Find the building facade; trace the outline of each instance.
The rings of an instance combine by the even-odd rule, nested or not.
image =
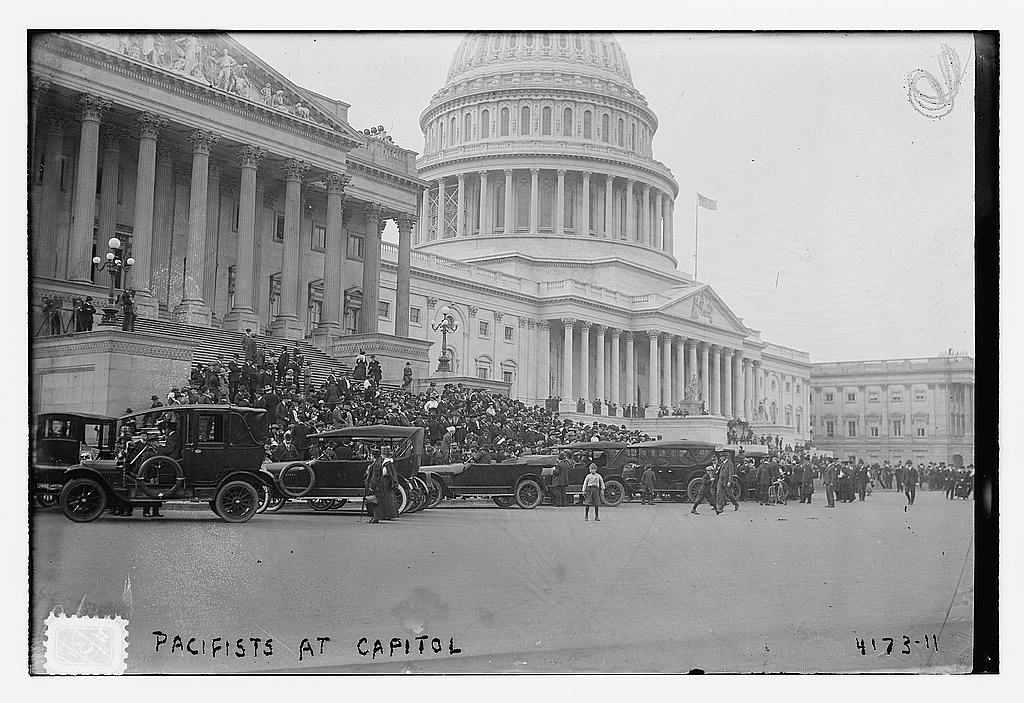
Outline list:
[[[531,404],[558,396],[567,410],[623,417],[626,406],[651,418],[662,407],[746,422],[791,441],[809,437],[810,360],[804,352],[769,343],[737,316],[710,286],[676,270],[672,221],[678,187],[669,168],[653,157],[657,118],[633,84],[627,60],[613,36],[593,33],[506,33],[467,34],[452,61],[446,81],[420,116],[425,142],[423,156],[350,127],[347,104],[296,86],[227,34],[54,34],[37,37],[32,48],[32,206],[33,304],[38,314],[42,297],[106,296],[106,276],[90,263],[115,235],[136,263],[129,274],[142,317],[306,340],[343,360],[364,344],[386,358],[385,375],[396,379],[408,356],[419,379],[430,377],[442,346],[437,324],[445,314],[457,324],[446,349],[456,377],[486,379]],[[398,244],[379,241],[388,220],[397,224]]]
[[[975,429],[974,358],[951,354],[944,357],[826,363],[813,364],[811,375],[811,402],[812,442],[816,448],[834,452],[837,457],[862,459],[869,462],[944,462],[948,464],[965,465],[974,463]]]

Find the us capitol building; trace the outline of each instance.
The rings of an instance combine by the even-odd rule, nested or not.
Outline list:
[[[232,37],[224,34],[52,34],[36,36],[31,53],[31,227],[33,334],[40,325],[43,295],[62,304],[66,321],[72,298],[91,295],[99,308],[106,304],[110,283],[135,289],[140,319],[134,333],[113,324],[33,340],[34,408],[88,410],[116,414],[187,377],[188,365],[253,329],[273,340],[294,340],[325,359],[348,364],[361,347],[384,361],[385,381],[397,382],[409,360],[418,386],[431,381],[479,383],[534,404],[556,397],[563,413],[587,422],[640,423],[649,433],[724,441],[727,420],[746,419],[756,434],[781,435],[787,442],[809,438],[810,359],[805,352],[769,343],[737,316],[711,287],[676,269],[673,215],[679,188],[669,168],[653,156],[657,118],[632,82],[628,61],[611,34],[542,32],[469,34],[455,52],[446,79],[419,117],[425,140],[420,155],[348,122],[348,104],[294,84]],[[91,261],[105,256],[116,237],[115,258],[135,265],[111,278]],[[445,321],[449,371],[437,371]],[[388,221],[397,225],[397,246],[380,240]]]

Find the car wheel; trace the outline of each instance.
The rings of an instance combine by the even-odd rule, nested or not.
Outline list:
[[[332,508],[331,507],[333,502],[331,499],[321,498],[316,499],[307,499],[307,503],[314,511],[326,511]]]
[[[240,523],[248,521],[256,514],[260,501],[258,493],[255,487],[246,481],[236,480],[225,483],[218,491],[215,498],[216,511],[219,516],[226,521],[234,523]]]
[[[431,477],[426,481],[428,489],[428,498],[427,507],[432,509],[437,507],[444,498],[444,489],[442,484],[435,477]]]
[[[687,486],[686,495],[691,503],[696,503],[704,488],[704,479],[699,477],[691,479]]]
[[[295,462],[285,467],[280,473],[277,481],[280,492],[290,498],[304,498],[315,486],[316,481],[314,472],[312,467],[302,462]],[[309,479],[305,482],[301,482],[301,477],[304,472]]]
[[[409,504],[408,494],[404,487],[400,484],[395,484],[393,491],[394,493],[394,497],[397,507],[397,513],[400,515],[407,511]]]
[[[605,488],[601,495],[603,505],[610,507],[616,507],[622,503],[625,493],[625,488],[621,482],[615,479],[612,479],[605,482]]]
[[[337,510],[342,508],[348,503],[348,499],[331,499],[329,510]]]
[[[501,508],[511,508],[515,501],[515,497],[511,496],[495,496],[491,498],[497,506]]]
[[[287,499],[282,497],[271,497],[268,502],[268,505],[266,511],[271,513],[275,513],[281,510],[287,502]]]
[[[34,497],[34,501],[39,508],[51,508],[58,504],[59,500],[59,494],[53,493],[37,493]]]
[[[265,512],[269,506],[270,496],[270,491],[264,486],[257,490],[260,497],[260,502],[256,513],[261,514]]]
[[[89,478],[78,478],[70,481],[64,486],[60,494],[59,501],[61,509],[66,517],[75,522],[91,522],[100,516],[106,508],[107,498],[105,490],[96,480]]]
[[[429,507],[430,498],[428,486],[424,480],[417,476],[415,476],[409,481],[415,488],[420,497],[419,503],[414,512],[419,512]]]
[[[525,479],[520,482],[516,488],[515,499],[520,508],[525,509],[532,509],[539,505],[543,497],[543,492],[539,483],[534,479]]]

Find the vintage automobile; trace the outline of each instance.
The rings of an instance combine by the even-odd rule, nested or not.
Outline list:
[[[328,459],[318,458],[303,462],[281,462],[265,464],[265,470],[275,478],[275,484],[284,486],[293,493],[300,492],[314,510],[322,511],[340,508],[350,500],[365,498],[365,478],[371,447],[389,447],[396,474],[395,497],[399,513],[420,511],[428,506],[428,485],[417,475],[423,453],[424,429],[417,427],[372,425],[333,429],[307,436],[320,447],[332,446],[343,459]],[[270,498],[268,511],[275,512],[284,505],[285,498]],[[296,467],[306,467],[309,473],[295,473]],[[313,476],[312,485],[306,485],[303,476]]]
[[[602,504],[612,507],[620,505],[625,500],[629,502],[631,495],[623,475],[623,469],[626,464],[626,442],[597,441],[595,442],[578,442],[554,447],[556,454],[566,450],[574,458],[570,463],[568,486],[566,493],[574,498],[582,496],[582,483],[589,470],[590,463],[594,462],[605,482],[605,488],[602,494]],[[553,469],[545,469],[543,476],[545,490],[550,487],[553,474]]]
[[[87,522],[97,519],[109,505],[140,506],[158,504],[168,500],[206,501],[215,514],[229,522],[246,522],[257,513],[263,495],[301,497],[301,491],[277,484],[274,476],[262,469],[267,428],[266,411],[247,407],[203,404],[162,407],[124,416],[117,420],[118,452],[115,458],[84,461],[66,468],[60,477],[61,488],[59,502],[63,513],[74,522]]]
[[[626,464],[622,474],[628,489],[633,495],[641,492],[640,479],[646,467],[651,466],[655,473],[655,497],[664,500],[681,502],[687,500],[695,500],[700,492],[706,467],[714,461],[716,452],[722,450],[724,446],[711,442],[681,439],[644,442],[631,445],[626,448]],[[738,487],[733,486],[736,497],[738,497]]]
[[[116,418],[86,413],[54,412],[38,414],[32,440],[32,493],[34,501],[41,507],[51,507],[57,504],[62,484],[61,479],[67,467],[75,465],[84,460],[113,460],[114,454]]]
[[[427,483],[430,497],[430,507],[435,507],[443,499],[466,498],[470,497],[489,498],[500,507],[507,508],[515,504],[524,509],[533,509],[541,503],[545,495],[542,476],[544,469],[552,467],[557,463],[557,455],[526,455],[507,462],[480,464],[470,463],[426,466],[419,476]]]
[[[748,445],[729,444],[724,446],[724,450],[730,453],[733,461],[737,468],[737,474],[741,491],[739,500],[749,500],[756,494],[757,486],[757,470],[743,471],[741,465],[745,459],[753,459],[754,469],[760,466],[761,462],[770,455],[767,446],[754,444]],[[696,493],[691,499],[695,499]]]

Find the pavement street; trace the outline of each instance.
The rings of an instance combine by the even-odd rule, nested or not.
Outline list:
[[[225,523],[206,510],[166,511],[164,519],[103,517],[90,524],[73,524],[57,510],[33,511],[32,668],[41,671],[43,621],[54,603],[121,603],[126,577],[132,580],[127,673],[164,672],[684,672],[697,668],[710,672],[970,670],[974,618],[973,501],[946,501],[941,492],[919,491],[916,505],[905,512],[903,494],[877,491],[865,501],[825,508],[822,492],[812,505],[761,506],[747,502],[718,516],[705,504],[694,517],[688,504],[625,505],[601,510],[601,522],[584,522],[582,507],[505,510],[484,504],[443,506],[372,526],[353,511],[319,513],[291,508],[238,525]],[[198,654],[172,648],[175,634],[192,643]],[[154,630],[169,635],[156,652]],[[266,638],[273,638],[272,655],[264,655]],[[371,651],[378,638],[383,651]]]

